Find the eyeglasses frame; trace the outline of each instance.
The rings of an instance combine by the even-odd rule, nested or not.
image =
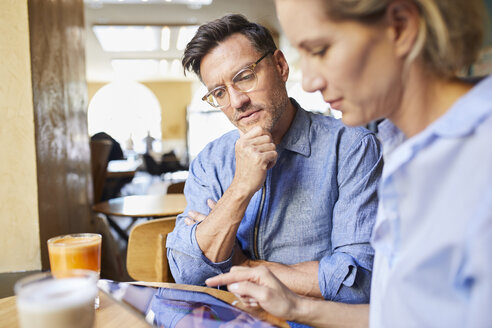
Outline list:
[[[244,67],[237,72],[232,79],[233,80],[237,75],[241,73],[245,70],[248,69],[252,70],[254,74],[256,79],[257,79],[257,74],[255,70],[256,66],[265,58],[269,55],[271,54],[273,55],[275,51],[274,50],[270,50],[261,56],[257,61],[250,65]],[[202,101],[206,102],[210,105],[215,108],[222,108],[227,106],[223,105],[225,106],[216,106],[209,102],[207,99],[210,95],[218,89],[223,88],[225,88],[227,93],[227,85],[221,85],[216,87],[208,92],[202,97]],[[245,91],[234,89],[240,92],[246,93],[252,91],[256,88],[256,84],[254,87],[249,90]]]

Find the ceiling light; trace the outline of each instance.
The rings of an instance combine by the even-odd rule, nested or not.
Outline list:
[[[93,30],[98,40],[105,51],[112,52],[125,52],[148,51],[153,51],[158,50],[159,47],[160,27],[154,26],[118,26],[94,25]]]
[[[176,45],[176,49],[181,51],[184,50],[189,41],[192,39],[196,32],[198,28],[198,26],[181,26],[179,30],[178,39]]]
[[[161,33],[161,48],[164,52],[165,51],[169,50],[170,44],[170,32],[171,32],[169,27],[166,26],[162,28]]]

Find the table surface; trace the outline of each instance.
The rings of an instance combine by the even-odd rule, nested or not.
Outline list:
[[[96,204],[92,207],[94,211],[108,215],[129,217],[136,218],[152,218],[174,216],[183,213],[186,207],[186,200],[184,194],[167,194],[165,195],[142,195],[128,196],[111,199],[107,201]]]
[[[109,160],[106,174],[106,178],[111,178],[132,177],[135,175],[138,168],[141,164],[141,160],[132,160],[134,161],[126,160]]]
[[[123,327],[148,328],[150,325],[145,322],[142,318],[125,308],[121,305],[114,301],[104,293],[100,292],[100,306],[96,313],[95,328],[119,328]],[[19,327],[16,305],[16,296],[0,299],[0,315],[1,321],[0,326],[4,327],[15,328]]]
[[[100,292],[100,306],[96,313],[96,317],[95,328],[110,328],[133,327],[137,328],[150,326],[138,315],[130,311],[122,305],[114,301],[104,293]],[[137,282],[134,284],[163,287],[205,292],[211,295],[230,303],[236,300],[235,296],[231,293],[215,289],[197,286],[187,285],[183,285],[168,283],[151,283]],[[15,300],[17,299],[14,296],[0,299],[0,326],[15,328],[19,327]],[[288,328],[289,326],[284,320],[277,318],[270,314],[259,309],[254,310],[246,308],[240,303],[236,306],[247,311],[259,318],[267,321],[280,327]]]

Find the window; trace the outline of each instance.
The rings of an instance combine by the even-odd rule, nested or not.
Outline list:
[[[88,129],[90,135],[100,132],[105,132],[110,135],[119,142],[123,149],[130,137],[133,142],[135,151],[142,153],[146,150],[144,140],[148,133],[157,140],[161,140],[161,110],[159,102],[151,90],[145,86],[139,83],[131,81],[121,81],[117,82],[113,82],[99,89],[90,102],[88,110]]]

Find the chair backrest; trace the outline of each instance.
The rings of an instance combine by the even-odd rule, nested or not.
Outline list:
[[[167,190],[167,194],[182,194],[184,190],[185,181],[180,182],[174,183],[173,183],[168,186]]]
[[[91,137],[91,140],[107,140],[111,142],[111,148],[109,156],[109,160],[120,160],[124,159],[124,154],[120,144],[113,138],[111,136],[104,132],[98,132]]]
[[[101,262],[101,267],[100,278],[118,281],[126,281],[130,280],[124,266],[122,254],[116,241],[111,231],[107,218],[101,214],[93,214],[94,218],[96,232],[102,235]]]
[[[160,176],[163,172],[161,170],[159,165],[154,159],[151,155],[147,154],[143,154],[143,156],[145,167],[148,173],[152,175]]]
[[[175,282],[170,271],[167,259],[166,244],[167,235],[175,228],[176,217],[156,219],[139,224],[133,227],[130,233],[127,252],[127,269],[129,276],[138,281],[159,282]]]
[[[111,150],[112,145],[110,141],[106,140],[90,140],[91,160],[91,166],[93,185],[93,189],[94,203],[97,203],[101,201],[105,181],[109,155]]]

